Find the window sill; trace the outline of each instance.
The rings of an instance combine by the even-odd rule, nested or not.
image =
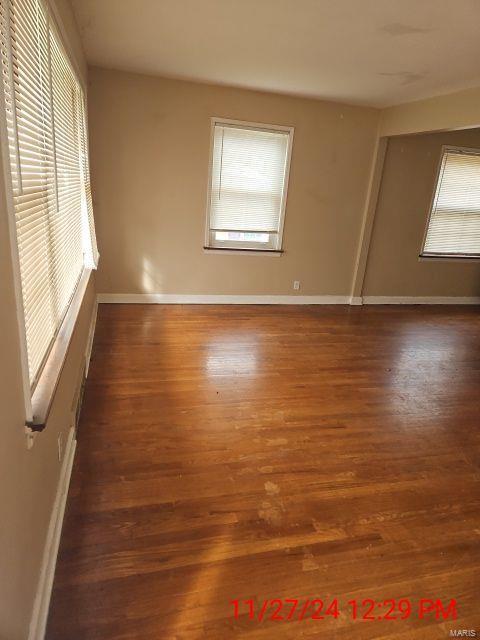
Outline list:
[[[430,262],[428,261],[449,262],[480,262],[480,255],[474,255],[470,256],[466,255],[425,255],[419,254],[419,261],[423,261]]]
[[[263,249],[238,248],[222,247],[204,247],[204,253],[214,254],[233,255],[246,255],[261,256],[280,257],[284,252],[283,250]]]
[[[32,396],[32,408],[33,418],[31,422],[27,422],[26,426],[32,431],[37,432],[42,431],[46,426],[60,376],[63,368],[84,297],[90,278],[91,270],[84,269],[64,319],[61,325]]]

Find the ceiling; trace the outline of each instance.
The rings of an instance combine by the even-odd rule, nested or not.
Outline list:
[[[72,0],[89,63],[104,67],[341,101],[381,107],[480,85],[480,0],[134,0]]]

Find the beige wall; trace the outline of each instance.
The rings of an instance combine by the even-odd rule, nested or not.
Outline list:
[[[254,294],[293,294],[293,280],[300,280],[302,295],[349,294],[379,114],[377,110],[230,88],[185,82],[94,68],[89,73],[89,116],[92,176],[100,258],[98,289],[104,293]],[[285,254],[281,257],[207,254],[203,251],[211,116],[294,126],[295,131],[284,235]]]
[[[25,414],[22,392],[19,343],[5,197],[4,172],[0,157],[0,351],[1,355],[0,376],[0,405],[2,409],[0,419],[1,446],[0,453],[0,638],[7,640],[26,640],[37,586],[48,525],[57,488],[61,463],[57,456],[57,437],[61,434],[65,445],[72,420],[72,403],[80,381],[95,295],[93,278],[89,284],[46,429],[36,437],[33,449],[27,450],[24,432]],[[66,13],[65,24],[73,25],[72,16]],[[69,6],[62,3],[64,12]]]
[[[394,137],[389,140],[367,264],[366,276],[363,291],[363,296],[480,296],[480,262],[418,260],[436,177],[436,173],[441,153],[441,147],[445,144],[480,148],[480,129],[411,136]]]
[[[480,87],[477,87],[431,98],[398,105],[387,108],[382,111],[380,131],[380,136],[389,136],[425,132],[471,128],[480,126]]]

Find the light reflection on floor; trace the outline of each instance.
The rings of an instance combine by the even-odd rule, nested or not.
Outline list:
[[[415,413],[424,417],[423,428],[429,423],[436,427],[440,426],[442,412],[444,412],[446,398],[451,394],[452,400],[456,396],[459,383],[465,382],[458,379],[458,358],[463,348],[461,337],[455,331],[449,332],[443,328],[427,325],[421,328],[406,329],[398,337],[397,349],[393,358],[388,380],[391,391],[390,401],[399,415],[408,415]]]
[[[227,341],[213,342],[208,345],[208,350],[206,358],[206,371],[209,376],[224,376],[247,375],[256,373],[258,358],[258,345],[251,342],[247,343],[243,343],[236,338]]]

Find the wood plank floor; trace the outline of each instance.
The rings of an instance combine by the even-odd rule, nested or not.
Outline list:
[[[54,587],[47,640],[66,640],[329,639],[344,640],[448,638],[450,629],[480,629],[480,309],[475,307],[209,306],[101,305]],[[257,620],[265,599],[310,599],[339,600],[340,617],[283,621]],[[412,615],[404,620],[380,620],[386,609],[374,608],[374,620],[353,620],[349,600],[411,599]],[[417,617],[419,599],[457,600],[458,620]],[[240,599],[239,619],[234,619],[232,600]],[[256,619],[251,621],[246,600],[252,600]]]

